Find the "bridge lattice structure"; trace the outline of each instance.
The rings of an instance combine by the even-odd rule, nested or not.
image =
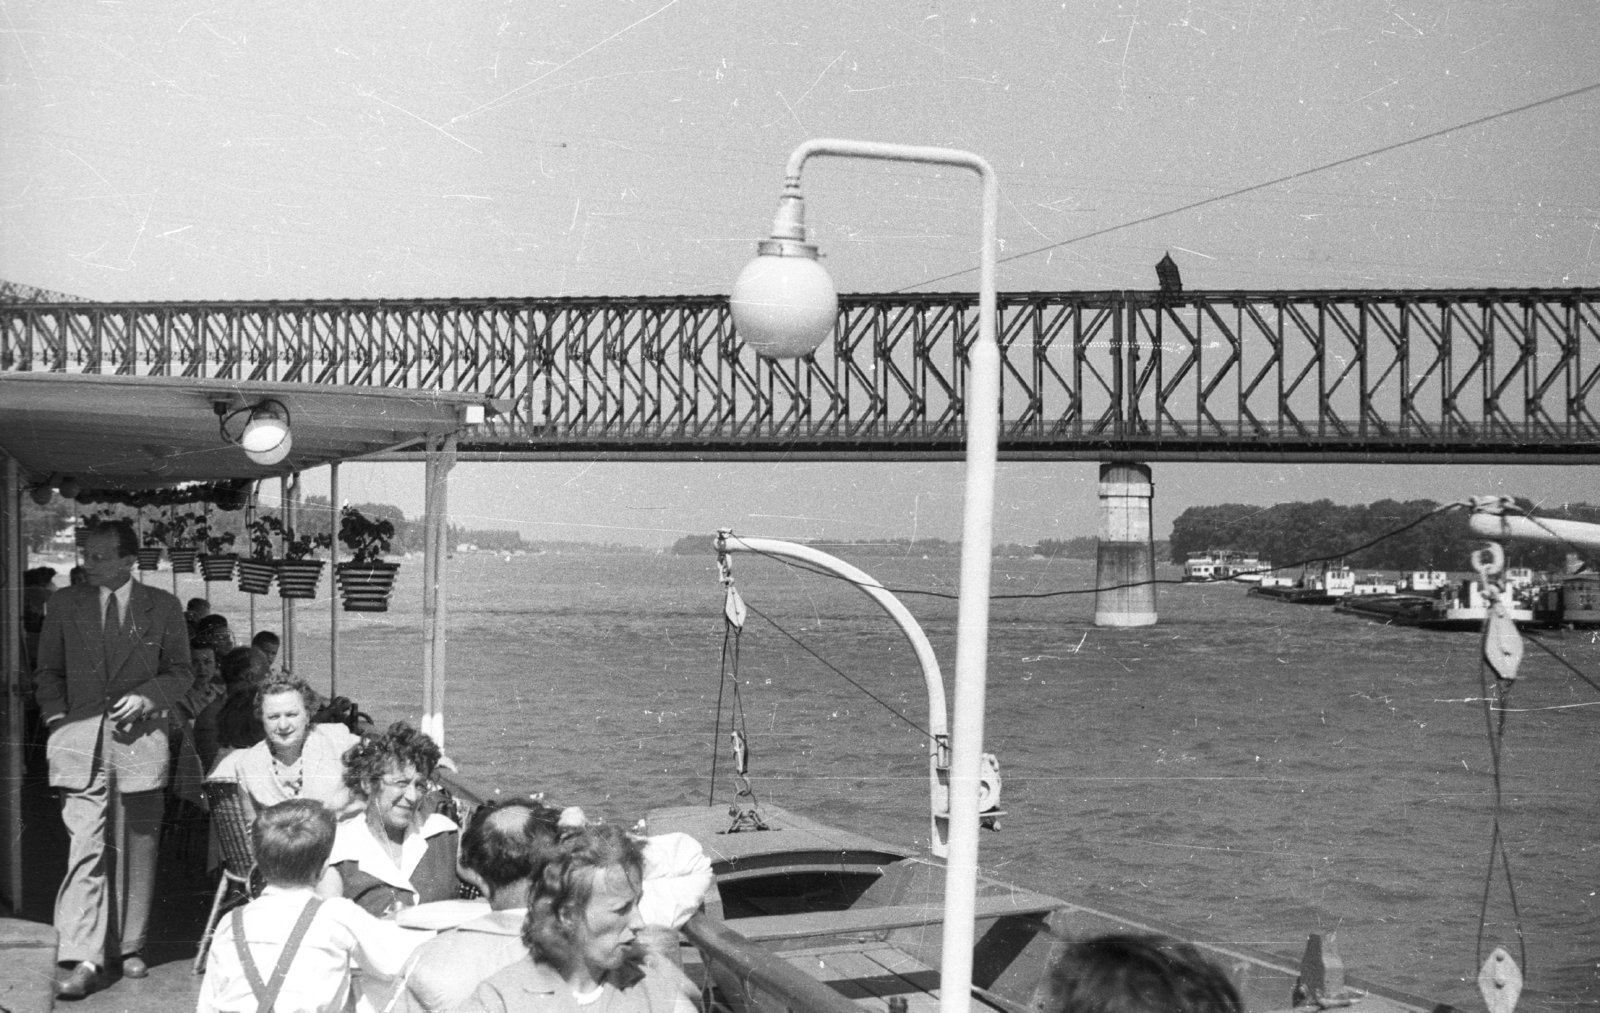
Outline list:
[[[737,340],[725,297],[528,298],[198,303],[27,303],[0,305],[0,369],[186,376],[471,391],[493,397],[503,412],[460,436],[463,455],[503,458],[676,459],[958,458],[963,452],[967,349],[978,329],[975,294],[844,295],[833,336],[814,356],[785,362],[760,359]],[[1003,365],[1001,457],[1009,459],[1408,461],[1600,461],[1600,289],[1529,290],[1194,291],[1180,294],[1134,291],[1003,293],[997,302]]]

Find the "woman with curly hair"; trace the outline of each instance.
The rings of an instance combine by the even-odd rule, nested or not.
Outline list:
[[[638,937],[645,926],[639,910],[643,869],[642,845],[614,826],[598,825],[567,831],[532,886],[522,936],[529,956],[484,979],[462,1010],[472,1013],[573,1013],[585,1006],[608,1013],[698,1013],[698,990],[673,963],[642,946]]]
[[[458,891],[456,866],[459,837],[458,825],[442,815],[428,812],[424,805],[441,753],[431,738],[405,722],[396,722],[384,733],[350,748],[344,755],[344,783],[353,796],[365,802],[364,810],[339,823],[328,868],[317,890],[321,896],[344,896],[379,918],[416,904],[454,898]]]

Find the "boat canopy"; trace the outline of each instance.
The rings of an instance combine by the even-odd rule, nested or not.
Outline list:
[[[73,373],[0,372],[0,897],[20,909],[25,885],[20,852],[23,751],[22,575],[28,553],[22,538],[22,498],[28,488],[73,479],[85,491],[145,491],[192,482],[278,478],[283,482],[286,517],[292,522],[300,471],[330,465],[331,511],[338,512],[338,463],[407,448],[422,451],[425,467],[424,642],[422,672],[424,729],[442,743],[445,630],[442,557],[446,533],[448,474],[454,462],[455,433],[494,411],[492,401],[479,394],[226,379]],[[222,420],[265,401],[276,401],[293,438],[289,453],[273,465],[258,464],[222,432]],[[338,662],[338,605],[331,600],[330,695],[335,691]],[[286,658],[293,652],[293,611],[283,610]]]
[[[83,488],[148,489],[201,480],[269,478],[407,446],[457,431],[469,421],[481,422],[490,402],[482,395],[432,391],[200,378],[19,372],[0,374],[0,446],[35,483],[56,475],[75,477]],[[287,408],[293,446],[286,459],[272,466],[257,464],[219,434],[219,406],[226,414],[271,399]]]

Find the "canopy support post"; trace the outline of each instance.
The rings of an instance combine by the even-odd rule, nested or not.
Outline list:
[[[340,600],[337,591],[337,575],[339,563],[339,532],[340,510],[339,481],[339,462],[330,462],[330,499],[329,518],[332,541],[330,548],[330,654],[329,659],[330,665],[329,698],[337,697],[338,675],[338,651]]]
[[[251,489],[245,513],[244,539],[247,550],[253,553],[253,549],[249,548],[251,531],[250,525],[256,520],[259,513],[259,497],[260,481],[251,484]],[[252,641],[257,631],[256,600],[258,595],[248,593],[250,629]]]
[[[16,914],[22,910],[24,884],[21,845],[23,828],[21,803],[24,768],[24,681],[28,661],[23,655],[22,625],[24,604],[22,587],[25,545],[22,539],[22,496],[26,482],[16,459],[0,452],[0,694],[0,739],[0,830],[0,892]]]
[[[428,438],[425,472],[426,491],[424,593],[424,706],[422,729],[444,750],[443,706],[446,672],[445,660],[446,648],[444,580],[443,576],[447,550],[448,518],[448,476],[455,463],[456,437],[452,435]]]
[[[283,533],[280,539],[280,557],[284,554],[287,541],[298,524],[297,507],[300,490],[300,476],[298,471],[280,480],[281,490],[280,515],[283,522]],[[279,585],[281,617],[280,672],[293,674],[295,670],[295,646],[294,599],[282,596],[282,580],[280,576]]]

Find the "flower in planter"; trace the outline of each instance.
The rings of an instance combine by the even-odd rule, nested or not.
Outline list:
[[[262,515],[249,522],[247,529],[252,559],[269,560],[274,558],[274,536],[283,533],[283,525],[277,517],[272,515]]]
[[[325,533],[319,533],[296,536],[292,529],[284,528],[284,559],[293,561],[310,559],[315,551],[332,547],[332,535]]]
[[[203,517],[199,514],[190,511],[179,514],[173,514],[165,523],[163,534],[164,544],[170,549],[193,549],[197,540],[202,537],[199,533],[206,526]]]
[[[147,549],[159,549],[165,547],[170,526],[168,521],[164,519],[157,519],[146,530],[143,537],[143,547]]]
[[[205,553],[209,555],[219,555],[231,551],[236,541],[236,536],[234,532],[226,531],[213,534],[207,521],[202,517],[195,526],[193,530],[193,537],[196,543],[203,547]]]
[[[371,564],[389,552],[395,532],[393,523],[387,519],[375,520],[349,506],[344,506],[340,515],[339,539],[353,554],[352,563],[359,565]]]

